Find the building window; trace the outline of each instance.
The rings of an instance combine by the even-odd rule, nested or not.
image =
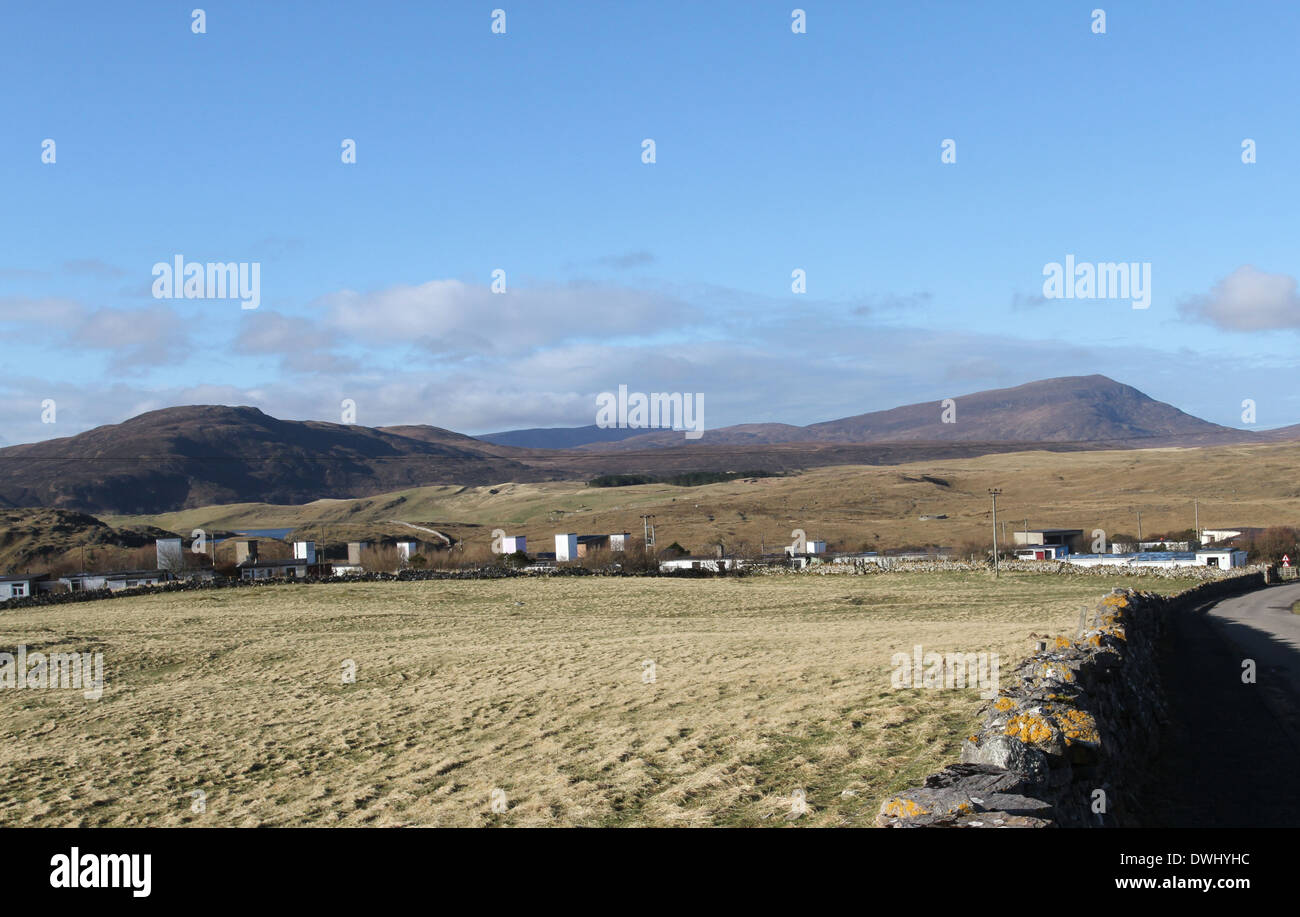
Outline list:
[[[11,597],[25,597],[27,594],[27,583],[13,583],[11,586]]]

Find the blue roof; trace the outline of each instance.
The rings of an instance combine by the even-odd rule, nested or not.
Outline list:
[[[1167,552],[1142,552],[1126,554],[1075,554],[1069,556],[1080,559],[1099,558],[1120,558],[1125,560],[1142,561],[1165,561],[1178,560],[1195,561],[1197,552]]]

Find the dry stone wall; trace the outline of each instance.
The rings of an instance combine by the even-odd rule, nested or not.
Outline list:
[[[1167,618],[1214,599],[1264,586],[1264,573],[1254,572],[1201,584],[1171,597],[1132,590],[1113,589],[1092,611],[1084,630],[1073,638],[1060,637],[1025,660],[982,711],[978,728],[963,743],[960,761],[929,776],[922,786],[889,796],[883,803],[875,821],[885,827],[1080,827],[1135,826],[1141,824],[1141,795],[1150,761],[1157,755],[1165,713],[1156,655]]]

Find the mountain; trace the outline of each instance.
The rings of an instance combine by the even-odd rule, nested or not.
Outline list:
[[[691,471],[794,471],[826,465],[879,465],[1041,449],[1056,451],[1269,442],[1300,438],[1300,426],[1254,434],[1206,422],[1101,375],[1053,379],[956,397],[954,423],[943,423],[941,402],[933,401],[804,426],[748,424],[707,431],[701,440],[688,442],[680,431],[636,434],[615,442],[588,442],[573,449],[494,443],[425,424],[381,427],[278,420],[252,407],[196,406],[167,408],[66,438],[0,449],[0,507],[50,507],[94,513],[151,514],[198,506],[244,502],[299,504],[323,498],[354,498],[433,484],[479,485],[584,479],[604,474],[672,474]],[[594,435],[587,429],[516,431],[515,443],[570,442]]]
[[[490,443],[521,448],[538,449],[564,449],[593,443],[614,442],[640,435],[641,431],[634,429],[602,428],[592,424],[584,427],[560,428],[532,428],[480,435],[477,439]]]
[[[187,406],[149,412],[119,424],[99,427],[71,437],[0,449],[0,505],[74,508],[88,512],[151,513],[208,504],[255,501],[299,504],[324,497],[356,497],[432,483],[483,484],[507,480],[536,481],[553,475],[489,451],[469,436],[438,443],[355,425],[278,420],[253,407]]]
[[[779,424],[749,424],[706,431],[703,441],[714,445],[790,442],[847,443],[931,442],[1004,442],[1181,445],[1260,441],[1258,434],[1209,423],[1102,375],[1046,379],[1011,388],[978,392],[953,398],[952,422],[944,422],[944,404],[935,400],[798,427]],[[681,445],[684,436],[678,432],[659,431],[625,439],[616,446],[586,447],[632,449]]]
[[[1100,375],[1042,380],[1011,388],[979,392],[955,398],[955,423],[944,423],[939,403],[928,402],[807,426],[819,441],[842,442],[924,440],[1075,442],[1108,441],[1241,433],[1197,418],[1165,403],[1156,401],[1135,388]]]
[[[1284,427],[1271,429],[1259,432],[1260,437],[1268,441],[1289,441],[1300,440],[1300,424]]]

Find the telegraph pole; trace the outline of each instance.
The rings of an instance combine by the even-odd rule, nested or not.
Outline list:
[[[1195,511],[1195,531],[1194,529],[1195,540],[1199,543],[1200,539],[1199,516],[1199,500],[1194,501]]]
[[[642,515],[644,536],[644,544],[646,548],[653,547],[655,544],[653,530],[653,526],[650,520],[654,519],[654,515],[651,514],[647,515]]]
[[[991,488],[987,491],[991,495],[992,501],[993,539],[993,549],[995,578],[999,578],[998,528],[997,527],[996,504],[997,496],[1002,493],[1001,488]]]
[[[1140,543],[1142,539],[1142,531],[1141,512],[1140,508],[1137,512],[1138,538],[1139,544],[1138,548],[1140,551]]]

